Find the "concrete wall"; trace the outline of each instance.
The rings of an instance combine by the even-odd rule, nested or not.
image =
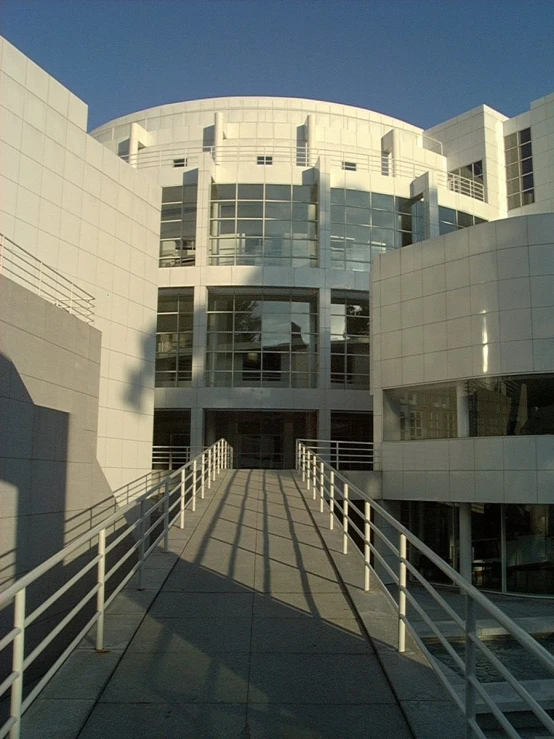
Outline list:
[[[160,188],[112,154],[86,133],[87,106],[10,44],[0,38],[0,231],[32,254],[75,281],[96,298],[96,326],[102,333],[98,458],[113,489],[150,469],[153,406],[158,240],[160,216]]]
[[[101,336],[99,331],[8,279],[0,276],[0,581],[5,583],[38,565],[100,520],[113,506],[113,495],[96,458],[96,439],[100,374]]]
[[[383,439],[382,419],[383,389],[480,377],[554,372],[554,214],[507,219],[470,228],[381,256],[373,272],[372,307],[372,383],[374,402],[375,441]],[[383,496],[392,499],[510,502],[554,502],[554,436],[519,436],[515,437],[412,441],[386,441],[382,442]]]

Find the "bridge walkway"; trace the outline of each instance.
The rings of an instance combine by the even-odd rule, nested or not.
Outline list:
[[[94,654],[87,643],[77,650],[25,716],[22,737],[68,739],[185,739],[243,738],[248,739],[359,739],[407,739],[413,736],[375,651],[358,620],[301,492],[297,474],[291,471],[255,470],[231,470],[220,476],[194,514],[187,515],[186,529],[172,528],[169,553],[154,553],[143,593],[129,587],[116,599],[107,618],[108,654]]]

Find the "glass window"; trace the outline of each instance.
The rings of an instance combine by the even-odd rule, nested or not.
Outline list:
[[[330,379],[333,387],[354,388],[358,389],[369,388],[369,373],[370,369],[369,354],[369,302],[365,296],[351,293],[342,293],[333,291],[331,297],[331,358]]]
[[[194,185],[182,187],[170,187],[162,189],[162,205],[160,235],[159,266],[163,267],[184,266],[195,265],[196,211],[197,187]]]
[[[210,292],[208,301],[207,384],[220,386],[226,382],[230,386],[239,386],[265,385],[283,387],[311,387],[316,380],[315,374],[317,343],[317,304],[315,292],[274,290],[252,299],[248,294],[237,291],[231,303],[228,296],[220,298],[216,290]],[[221,360],[217,359],[224,349],[229,349],[229,330],[222,332],[222,317],[225,325],[234,327],[234,347],[231,358],[227,357],[225,367],[221,366]],[[223,368],[227,373],[223,378],[217,373]],[[226,308],[225,312],[216,312],[215,308]]]
[[[554,375],[532,375],[523,377],[513,376],[490,378],[482,378],[468,381],[467,386],[470,403],[470,436],[489,436],[554,434]]]
[[[456,386],[454,382],[449,384],[433,384],[393,389],[384,391],[384,403],[383,438],[388,441],[397,440],[455,438],[457,433]]]
[[[236,192],[239,199],[235,201],[212,201],[211,236],[237,236],[232,240],[212,239],[210,245],[210,264],[226,266],[232,265],[313,266],[317,264],[317,202],[312,199],[317,197],[317,187],[311,186],[270,185],[265,187],[265,195],[281,200],[263,201],[264,185],[230,185],[228,192],[221,189],[227,186],[219,185],[212,191],[214,196],[227,195]],[[298,247],[295,251],[291,246],[292,237],[311,242],[308,248]]]
[[[192,379],[193,318],[194,314],[193,289],[180,289],[160,288],[158,295],[158,311],[156,343],[155,383],[157,387],[167,387],[189,385]]]
[[[534,203],[534,188],[531,131],[529,127],[528,128],[505,137],[505,149],[508,210]]]

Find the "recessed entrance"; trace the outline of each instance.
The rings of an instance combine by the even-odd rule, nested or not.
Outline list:
[[[206,444],[210,444],[222,437],[226,438],[235,451],[235,468],[290,469],[295,468],[295,454],[296,440],[300,438],[315,438],[317,423],[317,411],[300,412],[290,411],[220,411],[211,410],[206,412]]]

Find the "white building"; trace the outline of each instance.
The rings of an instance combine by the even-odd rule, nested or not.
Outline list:
[[[159,235],[154,445],[198,447],[224,435],[235,448],[235,459],[241,467],[292,467],[295,438],[375,440],[382,469],[382,497],[449,560],[462,563],[485,586],[553,593],[554,531],[554,311],[553,307],[554,95],[532,103],[530,111],[511,120],[484,105],[427,131],[370,110],[325,102],[286,98],[217,98],[156,107],[111,121],[86,136],[80,119],[80,151],[111,170],[110,181],[143,191],[144,209],[111,185],[97,187],[102,213],[83,194],[93,186],[86,160],[79,178],[82,232],[75,234],[74,249],[95,253],[122,271],[112,275],[110,285],[125,284],[124,304],[110,302],[110,319],[117,324],[143,303],[151,311],[151,290],[126,277],[137,269],[150,286],[153,262],[152,231]],[[134,359],[119,361],[130,335],[118,329],[104,349],[116,353],[113,366],[137,387],[146,428],[152,408],[152,390]],[[46,249],[40,224],[10,232],[21,246],[47,255],[65,236],[49,233]],[[100,428],[107,455],[127,450],[127,430],[109,422]],[[83,279],[90,292],[106,289],[65,258],[63,248],[54,259],[60,270]],[[100,394],[106,409],[125,397],[107,377]],[[52,135],[54,124],[38,114],[29,122],[34,138]],[[33,74],[23,80],[8,52],[8,74],[16,84],[34,87]],[[138,235],[133,220],[148,229],[148,242],[140,235],[145,261],[133,251]],[[147,315],[142,350],[147,368],[153,357]],[[161,222],[153,223],[156,197],[161,185]],[[75,147],[66,130],[59,147]],[[34,110],[23,99],[16,115]],[[28,210],[13,203],[16,221]],[[468,530],[473,511],[473,557]],[[48,198],[48,185],[36,197]]]

